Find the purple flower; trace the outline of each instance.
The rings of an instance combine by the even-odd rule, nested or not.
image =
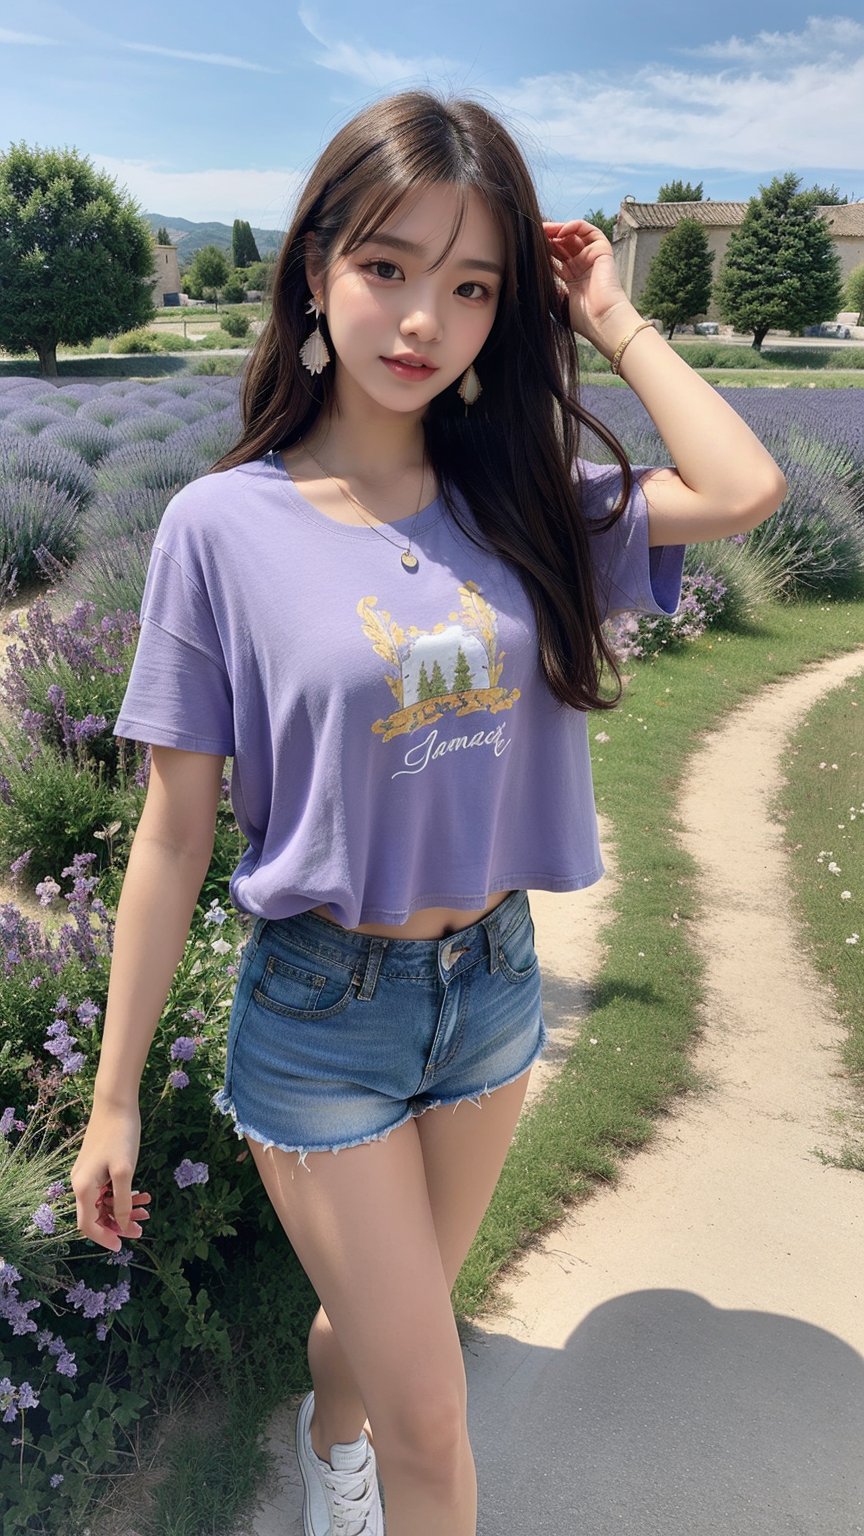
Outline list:
[[[187,1087],[190,1080],[188,1075],[183,1071],[178,1069],[170,1074],[168,1081],[171,1088],[180,1089]]]
[[[10,872],[16,877],[23,871],[30,859],[33,849],[28,849],[14,861],[9,866]]]
[[[206,1022],[205,1014],[199,1009],[192,1007],[184,1011],[183,1018],[187,1020],[202,1023]]]
[[[39,1230],[46,1235],[52,1235],[55,1231],[55,1214],[50,1204],[42,1203],[33,1214],[32,1220]]]
[[[23,1381],[18,1390],[18,1395],[19,1407],[26,1409],[27,1408],[39,1406],[39,1399],[34,1392],[29,1382]]]
[[[196,1183],[204,1183],[208,1181],[209,1175],[208,1167],[205,1162],[194,1163],[185,1157],[175,1170],[174,1175],[178,1187],[185,1188]]]
[[[91,1025],[99,1016],[101,1011],[97,1005],[87,998],[80,1004],[76,1010],[76,1014],[79,1021],[82,1025],[87,1026]]]
[[[56,1473],[49,1479],[51,1488],[59,1486],[64,1480],[64,1474],[60,1473]]]
[[[0,1116],[0,1135],[7,1136],[12,1127],[14,1119],[14,1106],[8,1106]]]
[[[186,1036],[177,1036],[171,1045],[169,1054],[173,1060],[191,1060],[195,1054],[198,1042],[194,1038]]]

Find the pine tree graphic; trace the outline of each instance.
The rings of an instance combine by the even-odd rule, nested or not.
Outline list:
[[[425,662],[421,662],[418,687],[418,700],[424,701],[430,698],[432,692],[425,666]]]
[[[450,691],[437,658],[434,663],[431,680],[429,686],[429,697],[437,697],[445,695]]]
[[[457,661],[454,675],[453,692],[461,692],[469,690],[473,687],[473,679],[468,661],[461,646],[459,646],[457,654]]]

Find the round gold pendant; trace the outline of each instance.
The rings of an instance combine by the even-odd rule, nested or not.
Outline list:
[[[401,554],[401,563],[406,570],[412,572],[417,570],[419,565],[418,559],[410,551],[406,550]]]

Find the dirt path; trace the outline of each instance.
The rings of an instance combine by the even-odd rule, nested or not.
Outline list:
[[[790,876],[781,827],[768,818],[786,736],[821,695],[864,669],[864,648],[768,688],[706,738],[694,756],[679,807],[681,841],[699,864],[704,911],[692,935],[707,964],[705,1032],[693,1060],[713,1086],[676,1103],[652,1144],[629,1162],[618,1186],[582,1205],[521,1263],[508,1290],[507,1318],[479,1331],[466,1350],[470,1424],[480,1483],[480,1536],[580,1530],[593,1536],[782,1536],[849,1536],[864,1531],[864,1176],[823,1165],[812,1149],[838,1152],[845,1137],[838,1117],[860,1118],[861,1106],[846,1087],[837,1047],[843,1035],[825,989],[800,947],[786,896]]]

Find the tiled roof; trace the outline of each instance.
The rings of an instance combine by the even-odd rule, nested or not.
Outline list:
[[[855,236],[864,237],[864,201],[852,204],[822,207],[820,211],[834,234],[840,237],[846,237]]]
[[[672,228],[685,216],[695,219],[706,226],[735,227],[741,223],[747,210],[747,202],[704,201],[684,202],[622,202],[617,217],[617,235],[622,236],[627,229]],[[836,237],[864,236],[864,201],[855,203],[822,206],[819,211],[828,223]]]
[[[672,228],[685,216],[697,219],[702,224],[729,227],[739,224],[747,211],[747,202],[692,201],[688,202],[654,202],[650,203],[622,202],[617,218],[635,228]]]

